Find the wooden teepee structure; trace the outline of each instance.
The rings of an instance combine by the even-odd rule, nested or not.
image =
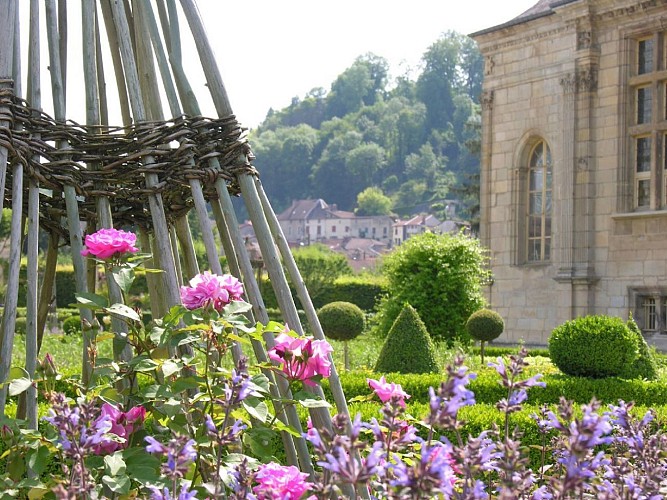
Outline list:
[[[148,277],[152,312],[158,317],[180,301],[178,286],[199,272],[186,215],[192,208],[196,211],[212,272],[222,274],[218,252],[219,242],[232,272],[244,282],[247,297],[252,306],[253,320],[267,323],[268,317],[234,211],[231,196],[243,196],[284,321],[300,334],[304,333],[288,284],[288,274],[295,285],[315,337],[324,338],[315,311],[253,164],[253,156],[234,115],[194,0],[131,0],[81,0],[81,19],[68,18],[67,0],[30,0],[26,98],[21,90],[21,31],[24,27],[19,15],[19,0],[0,0],[0,194],[0,203],[12,210],[9,269],[0,336],[0,383],[8,380],[14,341],[22,242],[27,239],[27,298],[26,371],[33,376],[54,280],[58,247],[66,243],[71,249],[78,293],[87,291],[94,285],[82,256],[82,221],[95,228],[129,225],[137,228],[142,249],[153,254],[152,265],[165,271]],[[68,122],[65,103],[66,75],[72,74],[66,59],[68,26],[81,25],[85,89],[86,125]],[[218,117],[203,118],[182,64],[180,17],[186,18]],[[42,47],[40,20],[45,21],[53,108],[52,117],[41,112],[40,61]],[[305,440],[282,433],[288,461],[312,473],[312,468]],[[106,87],[115,81],[123,123],[117,127],[109,126]],[[38,283],[37,247],[40,228],[50,236],[44,275]],[[347,413],[346,402],[334,367],[330,380],[338,412]],[[27,394],[27,419],[32,428],[37,426],[36,391],[32,387]],[[327,409],[313,408],[310,415],[316,424],[329,427],[331,422]],[[286,381],[269,373],[276,397],[289,397]],[[84,385],[91,375],[87,345],[83,345],[82,376]],[[285,422],[301,430],[294,407],[287,408]],[[105,36],[111,53],[111,72],[106,67],[101,48]],[[123,298],[113,279],[107,282],[112,303]],[[215,241],[207,209],[211,205],[221,241]],[[254,353],[258,361],[268,360],[262,343],[254,342]],[[4,414],[7,395],[6,383],[0,391],[0,413]],[[123,333],[123,323],[112,324],[113,331]],[[82,317],[92,322],[90,310],[82,309]],[[171,117],[166,119],[162,108],[169,109]],[[269,335],[265,340],[270,347],[274,339]],[[84,342],[91,343],[90,332]]]

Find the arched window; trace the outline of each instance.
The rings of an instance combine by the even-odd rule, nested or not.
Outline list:
[[[527,192],[526,229],[526,262],[541,262],[550,260],[551,254],[551,229],[552,207],[552,161],[550,149],[545,141],[541,140],[533,146],[529,156]]]

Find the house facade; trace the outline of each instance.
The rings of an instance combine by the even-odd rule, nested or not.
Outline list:
[[[545,344],[552,329],[566,320],[589,314],[606,314],[626,318],[632,313],[649,342],[663,349],[667,348],[667,2],[656,0],[540,0],[534,7],[509,22],[473,34],[486,61],[482,100],[481,210],[480,239],[490,250],[494,282],[488,289],[489,304],[505,318],[506,328],[501,341]]]
[[[314,200],[295,200],[290,207],[277,216],[279,222],[286,238],[290,244],[297,245],[301,244],[308,245],[312,243],[351,238],[365,238],[374,239],[387,244],[391,243],[391,227],[394,220],[388,216],[370,216],[358,217],[353,212],[339,211],[335,205],[329,205],[322,199]]]

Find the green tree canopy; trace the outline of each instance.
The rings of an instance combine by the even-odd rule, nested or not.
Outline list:
[[[370,216],[381,215],[390,215],[392,202],[390,198],[384,195],[381,189],[377,187],[369,187],[357,195],[357,208],[354,212],[358,215]]]
[[[347,261],[344,255],[334,252],[324,245],[320,244],[314,244],[293,250],[293,255],[303,280],[313,301],[322,293],[327,285],[331,284],[340,276],[352,274],[352,270]]]

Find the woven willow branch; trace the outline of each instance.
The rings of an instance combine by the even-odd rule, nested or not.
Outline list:
[[[137,225],[150,231],[152,223],[148,207],[148,194],[159,192],[164,200],[166,216],[169,223],[186,214],[193,206],[190,179],[201,180],[206,199],[217,198],[215,184],[218,178],[224,180],[231,195],[239,195],[240,189],[236,180],[239,173],[258,175],[251,162],[254,158],[244,132],[233,115],[218,119],[182,116],[175,119],[157,122],[145,122],[127,127],[86,127],[73,122],[59,123],[46,114],[29,106],[27,102],[13,95],[11,89],[1,89],[0,94],[0,110],[10,110],[0,113],[0,124],[4,120],[10,125],[0,128],[0,146],[8,150],[10,164],[20,163],[24,166],[26,178],[37,180],[43,193],[40,197],[41,224],[44,228],[58,232],[65,242],[69,241],[69,231],[59,223],[62,216],[66,218],[65,200],[60,195],[66,185],[74,186],[79,200],[81,218],[93,223],[97,220],[95,197],[106,196],[110,199],[113,220],[116,225]],[[156,173],[160,181],[154,189],[145,188],[144,173]],[[12,180],[10,176],[5,189],[3,206],[11,206]],[[146,166],[141,160],[150,154],[156,162]],[[220,168],[209,168],[211,158],[217,158]],[[88,169],[86,165],[95,162],[101,166],[98,170]],[[57,148],[64,141],[69,147]],[[27,201],[23,210],[27,215]],[[51,197],[45,190],[52,190]]]

